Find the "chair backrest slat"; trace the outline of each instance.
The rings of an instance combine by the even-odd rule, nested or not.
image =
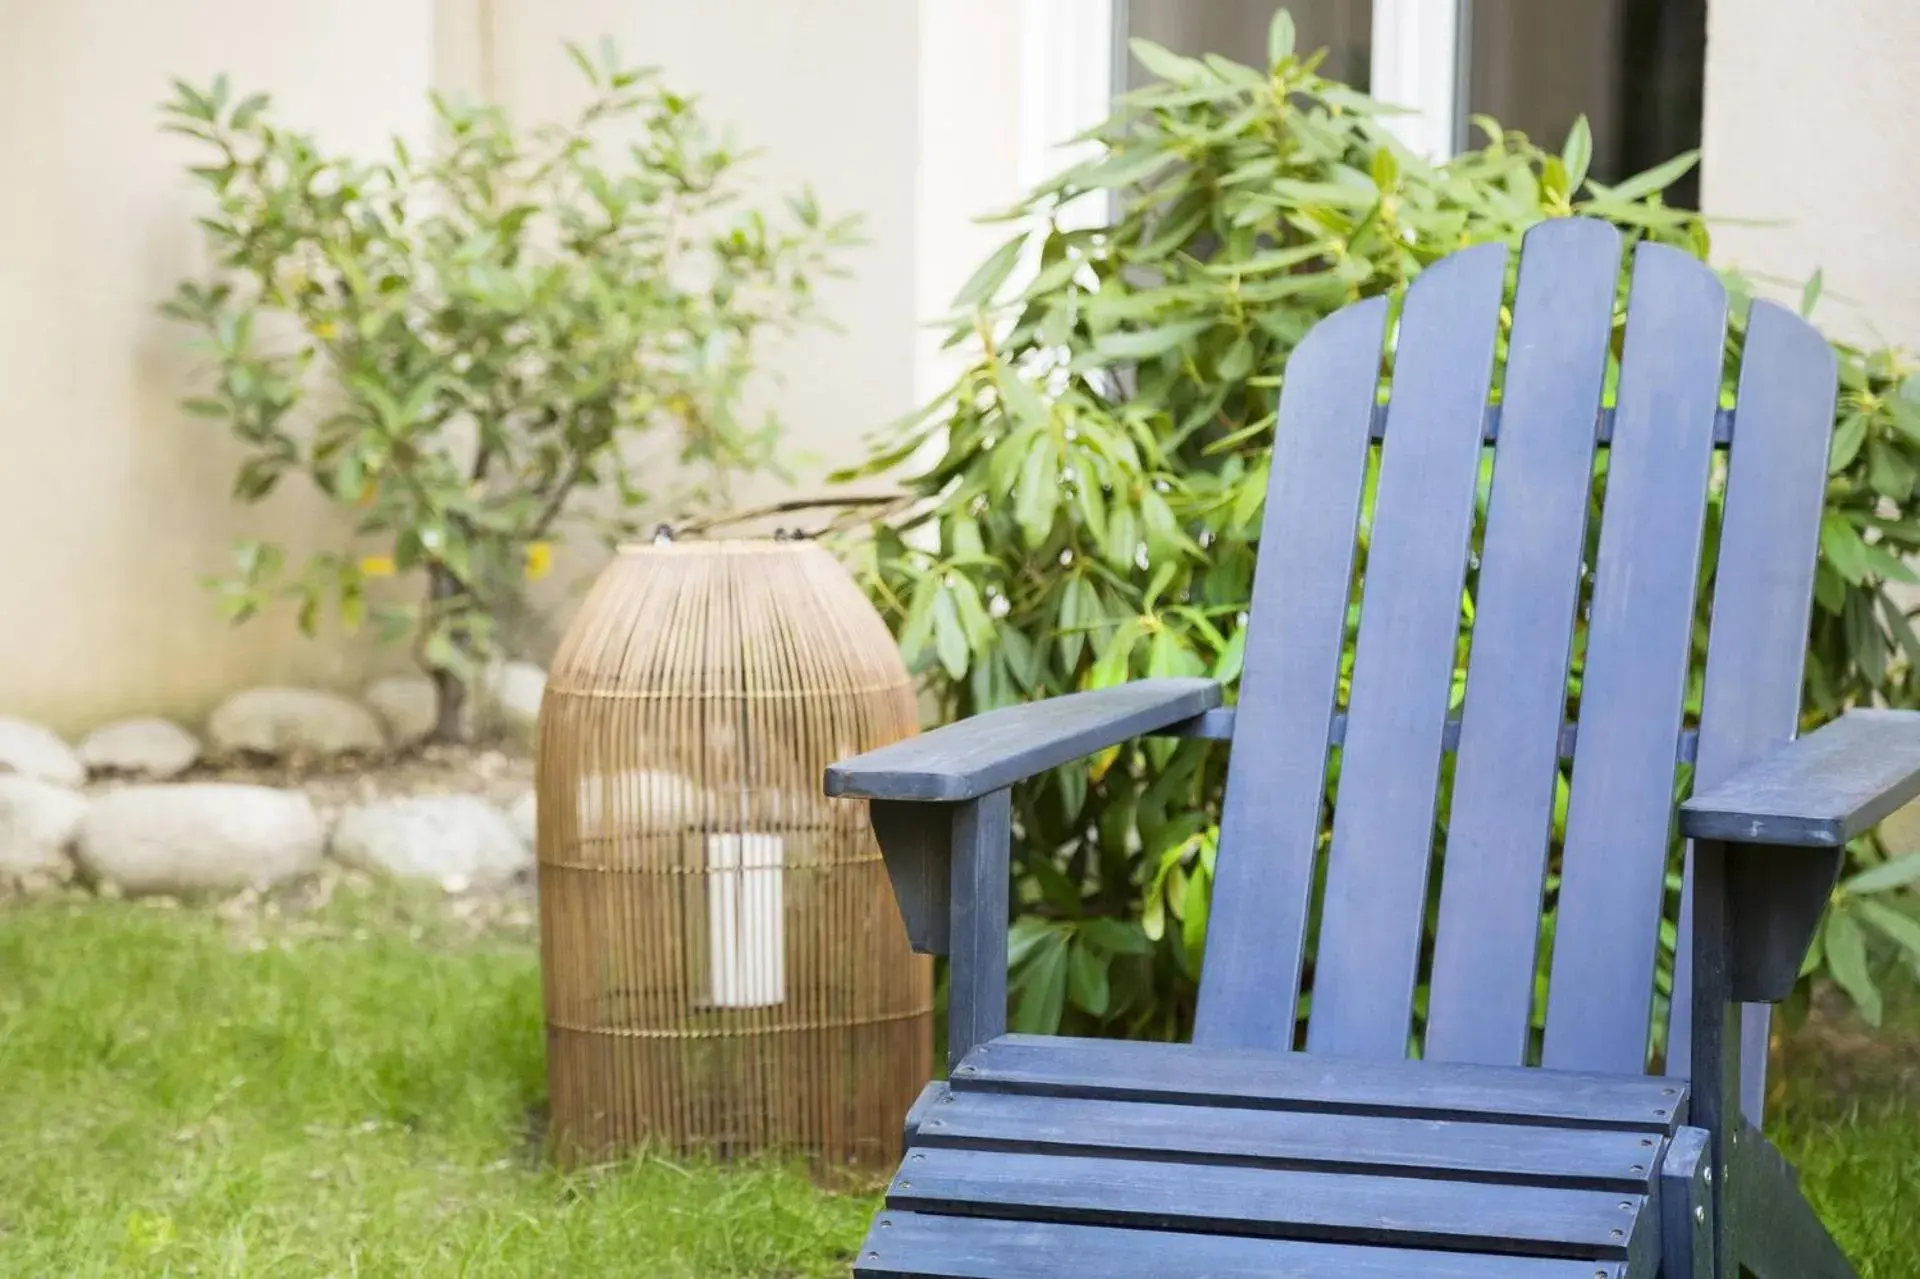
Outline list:
[[[1729,456],[1695,777],[1695,788],[1716,784],[1796,733],[1800,708],[1805,642],[1822,510],[1836,381],[1835,359],[1830,345],[1798,318],[1774,303],[1757,302],[1750,312],[1737,403],[1740,430]],[[1683,1077],[1689,1072],[1691,868],[1689,859],[1668,1043],[1667,1070]],[[1768,1008],[1760,1004],[1746,1009],[1742,1076],[1745,1111],[1758,1122],[1767,1062]]]
[[[1494,366],[1507,257],[1505,245],[1489,244],[1455,254],[1423,272],[1408,291],[1399,328],[1392,380],[1393,428],[1383,444],[1354,661],[1308,1027],[1309,1050],[1344,1056],[1392,1056],[1406,1051],[1420,952],[1433,821],[1460,622],[1460,606],[1482,451],[1482,429]]]
[[[1560,761],[1560,746],[1595,447],[1594,423],[1603,388],[1620,267],[1621,236],[1605,222],[1568,220],[1545,223],[1528,237],[1514,304],[1514,331],[1502,393],[1501,431],[1483,541],[1447,839],[1450,855],[1444,865],[1423,1055],[1437,1060],[1518,1066],[1526,1061],[1540,915]]]
[[[1220,1046],[1291,1048],[1328,755],[1327,740],[1336,698],[1358,520],[1388,306],[1376,297],[1324,320],[1296,349],[1283,385],[1253,596],[1254,625],[1248,636],[1237,713],[1235,759],[1224,802],[1220,840],[1236,854],[1219,862],[1194,1040]]]
[[[1727,301],[1717,277],[1679,250],[1645,242],[1637,249],[1594,581],[1555,928],[1543,1064],[1571,1069],[1640,1072],[1646,1068],[1657,938],[1674,806],[1676,763],[1672,746],[1682,722],[1713,441],[1712,429],[1721,383]]]

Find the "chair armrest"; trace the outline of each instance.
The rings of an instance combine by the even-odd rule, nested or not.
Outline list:
[[[1695,839],[1804,848],[1839,848],[1920,793],[1920,711],[1854,710],[1811,733],[1783,745],[1725,781],[1691,797],[1681,806],[1681,833]]]
[[[1920,712],[1857,709],[1803,737],[1784,744],[1726,780],[1695,795],[1681,806],[1680,831],[1695,840],[1696,891],[1703,866],[1723,900],[1713,904],[1710,925],[1697,916],[1703,895],[1696,893],[1695,947],[1707,947],[1711,965],[1696,951],[1696,975],[1723,964],[1726,995],[1740,1002],[1775,1002],[1790,995],[1842,867],[1845,844],[1920,792]],[[1696,991],[1696,1016],[1707,1016],[1712,1001]]]
[[[826,795],[897,801],[958,802],[974,799],[1068,762],[1199,717],[1220,705],[1223,694],[1217,681],[1196,678],[1148,679],[990,711],[830,766],[825,775]]]

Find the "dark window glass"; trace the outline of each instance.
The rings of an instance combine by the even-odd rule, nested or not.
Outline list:
[[[1370,63],[1371,0],[1299,0],[1281,7],[1272,0],[1120,0],[1126,36],[1143,38],[1189,57],[1211,52],[1254,67],[1266,66],[1269,27],[1276,8],[1287,7],[1295,20],[1297,48],[1305,52],[1325,47],[1330,52],[1321,72],[1363,90],[1367,87]],[[1151,79],[1139,64],[1128,58],[1123,84],[1130,91]]]
[[[1700,145],[1707,0],[1470,0],[1468,109],[1491,116],[1553,150],[1557,149],[1577,115],[1587,115],[1595,142],[1590,173],[1601,182],[1616,181]],[[1692,174],[1669,192],[1670,202],[1692,206],[1697,202],[1697,180]]]

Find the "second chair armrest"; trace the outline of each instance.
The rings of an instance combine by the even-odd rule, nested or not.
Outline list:
[[[1771,752],[1719,784],[1709,786],[1681,805],[1680,828],[1695,844],[1695,1016],[1705,1016],[1718,997],[1743,1002],[1775,1002],[1792,992],[1845,858],[1844,845],[1920,792],[1920,712],[1857,710]]]
[[[1809,848],[1838,848],[1920,794],[1920,711],[1852,710],[1827,725],[1781,746],[1728,779],[1694,795],[1681,806],[1681,832],[1692,839]]]
[[[1198,717],[1222,704],[1221,686],[1214,680],[1195,678],[1166,678],[1145,680],[993,710],[830,766],[825,777],[826,795],[885,800],[955,802],[973,799],[1073,760]]]

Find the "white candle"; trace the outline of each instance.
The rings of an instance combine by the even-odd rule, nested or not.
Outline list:
[[[784,1001],[784,841],[774,834],[710,834],[706,841],[711,1001],[717,1007],[746,1008],[776,1005]]]

